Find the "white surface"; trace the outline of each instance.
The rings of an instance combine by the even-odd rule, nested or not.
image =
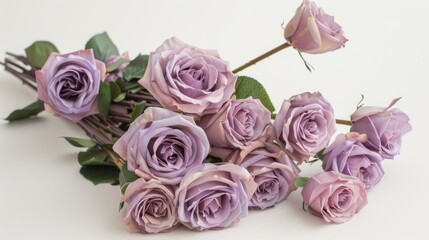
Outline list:
[[[301,197],[298,191],[293,193],[288,200],[269,210],[251,213],[236,226],[222,231],[195,233],[182,228],[171,233],[147,236],[129,234],[121,223],[121,214],[117,212],[119,200],[118,188],[107,185],[94,186],[79,175],[76,157],[78,150],[68,145],[60,136],[85,136],[78,127],[44,113],[39,118],[12,124],[0,121],[0,239],[228,239],[265,239],[269,238],[300,239],[403,239],[410,236],[414,239],[428,239],[427,224],[429,195],[427,138],[428,102],[427,98],[429,51],[428,14],[429,2],[424,0],[404,1],[364,1],[318,0],[317,4],[336,17],[350,40],[345,49],[322,55],[304,55],[316,69],[313,73],[308,73],[297,53],[290,48],[242,72],[260,80],[266,87],[278,109],[283,99],[304,91],[321,91],[334,107],[338,118],[345,118],[353,112],[361,93],[366,96],[365,104],[384,106],[397,96],[403,97],[397,106],[410,115],[414,130],[403,139],[402,154],[393,161],[382,162],[386,172],[382,181],[368,193],[369,204],[347,224],[330,225],[301,210]],[[152,51],[173,34],[191,44],[205,48],[217,49],[233,68],[283,42],[282,22],[291,18],[301,1],[230,1],[226,0],[208,1],[86,1],[82,0],[64,1],[36,1],[0,0],[0,58],[7,51],[19,53],[34,41],[44,39],[54,42],[62,52],[73,51],[83,47],[88,38],[106,29],[121,51],[129,51],[132,56]],[[5,117],[13,110],[32,102],[37,96],[12,76],[0,69],[0,116]],[[317,165],[303,169],[302,175],[310,176],[321,170]],[[337,132],[348,130],[340,127]]]

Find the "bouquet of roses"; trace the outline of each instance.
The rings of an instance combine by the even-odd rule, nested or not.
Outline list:
[[[190,229],[199,231],[224,229],[231,226],[247,215],[249,209],[267,209],[286,199],[290,193],[301,187],[304,207],[327,222],[344,223],[367,204],[367,191],[380,181],[384,173],[382,166],[383,159],[392,159],[399,153],[402,136],[411,130],[408,115],[392,106],[400,99],[396,99],[387,107],[358,106],[350,120],[335,120],[332,106],[319,92],[298,94],[285,100],[277,113],[264,88],[257,80],[237,73],[274,53],[291,46],[300,52],[318,54],[338,49],[344,46],[347,40],[338,24],[311,1],[305,0],[283,31],[287,42],[234,70],[219,55],[217,51],[202,49],[183,42],[175,37],[166,40],[159,48],[147,55],[139,55],[131,60],[127,52],[122,55],[106,33],[97,34],[88,41],[84,49],[62,55],[51,42],[39,41],[25,49],[26,56],[9,53],[3,64],[5,69],[37,92],[38,100],[26,107],[12,112],[6,120],[14,121],[31,117],[45,110],[60,118],[77,123],[91,139],[65,137],[73,146],[87,148],[78,154],[81,175],[95,184],[104,183],[119,185],[122,198],[120,208],[126,206],[124,221],[130,232],[152,233],[167,232],[182,224]],[[299,164],[322,160],[323,172],[309,178],[299,176]],[[340,134],[331,142],[337,124],[351,125],[350,132]]]

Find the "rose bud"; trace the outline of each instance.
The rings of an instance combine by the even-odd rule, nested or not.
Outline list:
[[[144,233],[151,233],[170,232],[178,224],[175,201],[174,200],[174,192],[172,187],[163,185],[159,182],[154,180],[146,181],[141,178],[127,185],[127,187],[124,195],[121,200],[128,205],[126,210],[124,219],[123,220],[129,231],[133,233],[137,232]]]
[[[156,179],[164,183],[173,185],[178,184],[190,168],[201,165],[208,153],[209,149],[209,142],[203,130],[195,124],[193,118],[162,108],[150,107],[131,124],[127,131],[113,146],[114,151],[127,161],[128,170],[135,172],[137,175],[147,180]]]
[[[333,171],[356,177],[364,183],[367,189],[371,188],[380,181],[384,174],[381,164],[381,155],[367,149],[363,144],[367,140],[367,136],[365,134],[361,134],[354,132],[344,134],[339,134],[333,143],[327,147],[324,152],[322,168],[326,171]]]
[[[77,122],[86,117],[98,113],[98,106],[97,97],[99,92],[100,82],[104,80],[106,69],[104,63],[95,59],[92,49],[90,49],[64,54],[52,53],[44,65],[41,70],[36,71],[36,75],[38,98],[44,102],[46,110],[61,118]]]
[[[150,53],[147,68],[143,78],[138,82],[154,96],[163,107],[173,111],[186,113],[194,115],[199,115],[217,112],[220,107],[229,99],[235,90],[236,77],[231,71],[228,63],[221,59],[217,51],[211,50],[205,50],[183,43],[179,39],[172,37],[164,42],[155,52]]]
[[[292,158],[300,164],[315,155],[326,147],[335,131],[335,119],[331,105],[319,92],[311,93],[306,92],[298,95],[292,96],[289,100],[285,100],[275,119],[274,124],[276,131],[278,142],[291,154]]]
[[[362,144],[369,149],[380,154],[383,159],[392,159],[400,153],[401,143],[402,136],[409,132],[412,128],[409,122],[409,117],[403,112],[396,108],[392,109],[391,108],[399,99],[399,98],[392,101],[388,107],[372,107],[368,106],[359,108],[352,116],[352,124],[351,131],[367,134],[368,140]]]
[[[334,21],[334,17],[327,14],[313,2],[308,0],[304,0],[300,7],[296,11],[295,15],[288,23],[284,31],[284,36],[288,43],[298,50],[298,51],[313,54],[319,54],[338,49],[345,46],[348,39],[344,37],[341,26]]]
[[[365,188],[365,184],[355,177],[349,176],[331,171],[329,172],[322,172],[309,179],[302,190],[302,195],[304,203],[308,208],[310,213],[322,218],[329,223],[343,223],[348,221],[367,204],[367,197]]]
[[[189,171],[185,176],[176,192],[176,202],[178,209],[178,218],[181,223],[190,229],[198,231],[211,230],[218,230],[229,227],[239,222],[240,218],[245,217],[248,212],[248,203],[256,188],[256,184],[249,173],[243,167],[228,163],[220,166],[209,164],[205,164]]]

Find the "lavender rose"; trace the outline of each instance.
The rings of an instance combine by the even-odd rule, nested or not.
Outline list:
[[[78,122],[84,117],[98,113],[98,108],[97,99],[100,83],[105,78],[105,64],[95,59],[92,49],[64,54],[52,53],[44,65],[41,70],[36,71],[36,75],[38,98],[44,102],[46,110],[61,118],[70,120],[74,122]]]
[[[257,140],[265,142],[266,141],[272,141],[275,137],[274,128],[271,122],[270,112],[263,106],[259,99],[248,98],[246,99],[232,100],[226,103],[217,113],[205,115],[201,118],[200,125],[205,131],[211,144],[216,147],[235,148],[242,148]]]
[[[393,100],[389,106],[385,108],[383,107],[360,107],[352,116],[352,123],[351,131],[362,133],[368,135],[368,140],[362,144],[369,149],[378,153],[385,159],[392,159],[400,153],[401,143],[402,136],[412,130],[412,128],[409,122],[409,117],[403,112],[398,109],[390,109],[400,98],[398,98]]]
[[[331,105],[324,98],[319,92],[311,93],[306,92],[292,97],[284,102],[274,121],[278,142],[286,149],[299,164],[304,161],[308,161],[309,157],[313,156],[326,147],[335,131],[335,119]]]
[[[334,142],[325,149],[324,154],[322,167],[326,171],[333,171],[356,177],[364,183],[367,189],[369,189],[375,185],[380,181],[384,174],[381,164],[381,159],[380,155],[367,149],[362,143],[367,142],[367,137],[365,134],[361,134],[354,132],[338,135]]]
[[[345,46],[348,39],[344,37],[341,26],[334,21],[334,17],[327,14],[320,8],[318,8],[314,2],[308,0],[304,0],[300,7],[296,11],[295,15],[287,25],[284,32],[284,36],[288,42],[290,44],[299,51],[314,54],[318,54],[338,49]]]
[[[309,179],[302,191],[302,195],[305,205],[308,206],[310,213],[322,218],[329,223],[343,223],[348,221],[367,204],[367,197],[364,184],[358,179],[354,177],[330,171],[331,172],[322,172]]]
[[[239,222],[239,219],[246,216],[248,212],[248,203],[256,188],[256,184],[249,173],[242,167],[232,164],[226,164],[218,166],[211,164],[204,164],[203,166],[197,167],[189,171],[185,176],[176,192],[176,202],[178,209],[178,217],[180,222],[190,229],[199,231],[210,230],[217,230],[229,227]]]
[[[227,62],[221,59],[216,51],[210,50],[205,50],[183,43],[179,39],[172,37],[164,42],[156,51],[150,54],[147,69],[144,76],[139,82],[142,85],[155,97],[162,106],[173,111],[178,111],[195,115],[199,115],[215,112],[230,98],[235,89],[236,78],[231,71]]]
[[[275,204],[285,200],[290,193],[296,189],[294,181],[299,175],[299,169],[295,164],[286,154],[273,144],[259,142],[258,144],[254,144],[249,148],[247,148],[240,154],[238,159],[231,159],[232,163],[237,164],[247,169],[252,176],[258,187],[250,200],[249,207],[257,209],[263,209],[274,206]]]
[[[171,187],[163,185],[159,182],[154,180],[146,181],[141,178],[129,184],[122,199],[122,201],[128,204],[124,219],[123,220],[129,231],[133,233],[137,232],[144,233],[157,233],[170,231],[178,224],[175,201],[174,200],[174,192]]]
[[[161,108],[150,107],[146,109],[144,113],[133,122],[127,132],[114,144],[113,149],[118,154],[127,161],[128,170],[135,172],[139,176],[147,180],[156,179],[164,183],[173,185],[178,184],[187,172],[189,168],[200,165],[207,155],[209,150],[209,142],[204,132],[200,127],[196,126],[192,118]]]

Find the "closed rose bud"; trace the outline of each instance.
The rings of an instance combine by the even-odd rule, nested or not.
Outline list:
[[[87,116],[93,115],[98,113],[98,105],[97,98],[101,81],[104,80],[106,69],[104,63],[95,59],[92,49],[88,49],[66,54],[52,53],[40,71],[36,71],[38,98],[44,102],[46,110],[61,118],[77,122]]]
[[[399,99],[399,98],[392,101],[392,103],[387,107],[372,107],[368,106],[359,108],[352,116],[352,124],[351,131],[367,134],[368,140],[362,144],[369,149],[378,153],[382,156],[383,159],[392,159],[400,153],[401,143],[402,136],[409,132],[412,128],[409,122],[409,116],[397,108],[391,110],[391,108]]]
[[[295,15],[287,25],[284,32],[284,36],[288,42],[290,44],[299,51],[312,54],[319,54],[338,49],[345,46],[348,39],[344,37],[341,26],[334,21],[334,17],[327,14],[313,2],[309,0],[304,0],[300,7],[296,11]]]

